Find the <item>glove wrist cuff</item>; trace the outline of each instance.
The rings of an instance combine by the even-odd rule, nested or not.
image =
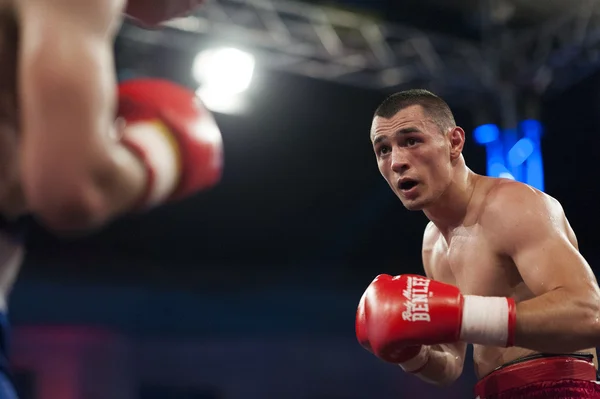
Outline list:
[[[406,372],[413,374],[419,373],[426,365],[428,363],[430,355],[430,346],[423,345],[420,350],[416,356],[410,359],[399,364],[400,367]]]
[[[468,295],[464,296],[462,319],[460,335],[460,340],[468,343],[501,347],[509,347],[514,345],[514,341],[516,320],[516,308],[514,299],[503,297],[487,297]]]
[[[139,201],[139,208],[150,208],[166,201],[174,191],[179,180],[180,172],[179,158],[177,148],[166,127],[158,121],[150,121],[148,122],[137,122],[127,125],[121,143],[140,159],[146,171],[147,179],[145,189]]]

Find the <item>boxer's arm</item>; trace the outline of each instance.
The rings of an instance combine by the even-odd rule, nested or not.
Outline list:
[[[524,282],[536,297],[517,304],[516,309],[515,346],[543,352],[570,352],[600,346],[600,291],[595,277],[590,267],[578,250],[575,236],[567,221],[561,206],[557,201],[548,198],[526,186],[516,183],[501,185],[490,197],[491,203],[482,218],[482,223],[497,235],[491,239],[502,246],[499,250],[512,258]]]
[[[19,67],[19,87],[22,124],[22,180],[29,208],[50,227],[58,230],[92,228],[98,226],[110,218],[131,208],[144,188],[146,176],[142,163],[129,150],[118,144],[110,132],[115,132],[116,82],[112,52],[112,43],[124,5],[124,0],[22,0],[19,5],[21,36]]]
[[[457,380],[462,374],[466,352],[467,344],[459,341],[458,343],[423,346],[417,358],[400,365],[404,370],[418,377],[422,380],[431,384],[439,386],[448,386]]]
[[[427,353],[421,353],[417,358],[422,358],[417,360],[420,364],[416,364],[417,372],[412,372],[412,374],[429,383],[442,386],[451,384],[459,378],[462,373],[466,354],[467,344],[463,342],[458,342],[450,344],[445,344],[426,346],[421,349]],[[435,271],[430,262],[432,251],[435,244],[437,231],[434,225],[430,222],[425,230],[423,241],[422,257],[425,275],[429,278],[450,284],[455,285],[455,281],[445,281],[436,275]]]

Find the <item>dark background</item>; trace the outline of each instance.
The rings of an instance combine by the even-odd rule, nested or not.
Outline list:
[[[244,288],[283,283],[316,284],[323,280],[336,285],[364,284],[378,272],[398,273],[420,270],[420,246],[422,229],[426,222],[422,214],[406,212],[379,174],[368,137],[373,109],[390,93],[347,86],[271,71],[258,73],[257,88],[249,93],[251,109],[242,115],[215,114],[223,133],[226,159],[224,177],[219,187],[179,203],[166,206],[146,215],[115,222],[104,231],[87,238],[60,242],[41,231],[36,232],[31,243],[31,258],[55,259],[63,268],[72,265],[65,274],[75,278],[97,278],[96,273],[114,281],[125,278],[138,282],[183,285],[188,289]],[[598,75],[593,75],[563,92],[542,98],[541,117],[545,130],[543,141],[546,192],[560,200],[579,237],[583,254],[593,259],[597,190],[594,177],[598,135]],[[374,11],[384,10],[391,19],[470,38],[477,38],[476,12],[463,9],[477,2],[403,2],[369,1]],[[137,62],[146,74],[166,75],[175,80],[192,85],[189,70],[190,55],[177,50],[152,48]],[[485,173],[485,151],[471,139],[476,106],[455,105],[449,100],[458,122],[469,134],[464,157],[475,172]],[[145,267],[109,268],[101,259],[141,259],[157,265],[149,269]],[[24,273],[61,275],[32,263]],[[522,11],[523,17],[538,23],[547,14]],[[125,44],[117,42],[117,56],[128,49]],[[349,1],[350,6],[366,8],[365,2]],[[428,18],[437,22],[428,25]]]

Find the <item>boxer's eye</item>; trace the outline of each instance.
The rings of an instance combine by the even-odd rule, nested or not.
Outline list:
[[[390,151],[390,147],[388,146],[380,146],[377,150],[377,154],[380,155],[385,155],[389,153]]]
[[[416,145],[419,141],[418,139],[411,137],[412,138],[407,138],[405,142],[406,146],[410,147]]]

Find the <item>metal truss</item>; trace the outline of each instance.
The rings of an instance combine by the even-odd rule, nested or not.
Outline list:
[[[576,82],[578,78],[600,67],[600,2],[590,0],[588,6],[563,15],[561,19],[528,31],[503,31],[500,45],[477,44],[396,24],[390,24],[355,13],[286,0],[212,0],[206,2],[195,14],[166,23],[166,30],[146,31],[126,23],[121,32],[122,38],[151,45],[178,46],[187,51],[197,51],[200,47],[199,35],[222,44],[227,43],[247,48],[255,54],[260,66],[324,80],[376,89],[395,89],[407,86],[428,87],[445,95],[454,94],[477,96],[482,93],[490,93],[507,84],[541,94],[549,90],[561,90]]]
[[[600,68],[600,2],[593,0],[588,0],[583,6],[568,8],[562,16],[539,27],[531,29],[527,32],[519,32],[513,33],[515,39],[511,49],[505,49],[505,59],[514,60],[516,68],[514,83],[519,86],[524,87],[528,86],[540,93],[549,91],[556,93],[570,87]]]
[[[481,88],[481,68],[483,60],[476,46],[467,42],[398,25],[385,24],[362,15],[337,9],[330,9],[298,2],[281,0],[212,0],[204,4],[196,14],[168,22],[164,25],[172,31],[188,33],[190,39],[197,35],[207,35],[210,39],[251,48],[262,66],[310,77],[377,89],[393,88],[418,82],[443,90],[447,88],[453,90]],[[127,24],[121,33],[123,37],[156,44],[177,45],[190,48],[192,42],[181,37],[173,41],[168,32],[145,32]]]

